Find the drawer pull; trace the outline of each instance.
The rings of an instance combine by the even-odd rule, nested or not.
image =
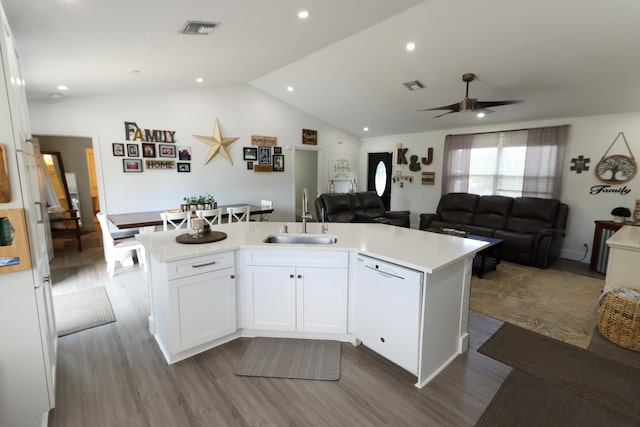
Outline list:
[[[230,275],[231,280],[232,279],[235,279],[235,275],[231,274],[233,275]]]
[[[300,274],[298,274],[297,278],[300,279],[302,278],[302,275]]]
[[[290,278],[294,278],[294,274],[290,274]]]
[[[216,264],[216,262],[215,261],[211,261],[209,262],[200,264],[192,265],[192,268],[199,268],[208,266]]]

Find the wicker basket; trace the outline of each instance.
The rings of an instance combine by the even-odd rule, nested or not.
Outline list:
[[[598,310],[598,328],[601,334],[610,341],[618,345],[628,349],[640,352],[640,302],[635,302],[611,292],[605,295],[601,304]]]

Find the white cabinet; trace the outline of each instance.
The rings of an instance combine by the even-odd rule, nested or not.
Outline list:
[[[364,256],[358,255],[356,259],[355,306],[355,335],[368,347],[417,376],[418,370],[422,291],[422,273]]]
[[[348,253],[344,252],[288,251],[269,250],[271,251],[243,251],[240,257],[242,265],[240,270],[239,311],[240,327],[248,329],[279,331],[289,331],[345,334],[347,330]]]
[[[297,330],[304,332],[347,333],[347,307],[348,275],[346,269],[334,268],[323,268],[301,267],[296,269],[297,315]]]
[[[296,291],[294,269],[286,267],[249,266],[242,271],[244,296],[246,296],[247,308],[246,316],[248,320],[247,327],[253,329],[285,331],[296,331]]]
[[[155,336],[168,362],[173,363],[224,342],[225,337],[235,338],[236,326],[236,297],[234,263],[234,252],[226,252],[167,263],[161,263],[151,258],[151,287],[153,303],[152,316],[155,327]]]

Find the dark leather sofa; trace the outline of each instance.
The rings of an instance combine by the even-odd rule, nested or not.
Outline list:
[[[551,266],[559,254],[568,216],[568,206],[558,200],[528,197],[482,196],[466,193],[450,193],[441,197],[436,213],[421,214],[419,228],[428,231],[439,231],[443,228],[451,228],[478,235],[500,239],[504,241],[502,248],[502,260],[543,268]]]
[[[366,191],[368,192],[348,193],[322,193],[315,201],[315,207],[318,220],[320,221],[324,211],[324,221],[329,222],[339,222],[348,223],[352,222],[379,223],[394,225],[408,228],[410,225],[410,211],[385,211],[384,205],[382,201],[375,191]]]

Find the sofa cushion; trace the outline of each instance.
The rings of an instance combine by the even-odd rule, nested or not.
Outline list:
[[[480,227],[492,229],[503,229],[505,226],[513,200],[513,198],[504,196],[493,195],[491,196],[481,196],[476,206],[476,210],[473,219],[473,225]]]
[[[557,199],[547,199],[528,197],[520,197],[514,199],[509,217],[503,229],[511,231],[525,233],[536,233],[544,229],[554,228],[560,203]]]
[[[325,210],[325,214],[328,220],[332,222],[352,222],[355,218],[355,214],[351,208],[351,202],[348,194],[342,193],[326,193],[320,195],[324,203]]]
[[[359,207],[355,207],[355,212],[359,220],[371,220],[377,218],[384,217],[385,212],[384,205],[382,201],[375,191],[368,191],[366,192],[357,193],[357,197],[359,201]]]
[[[480,196],[475,194],[463,193],[450,193],[441,197],[440,201],[438,205],[437,212],[443,222],[457,224],[472,224],[475,208]]]

